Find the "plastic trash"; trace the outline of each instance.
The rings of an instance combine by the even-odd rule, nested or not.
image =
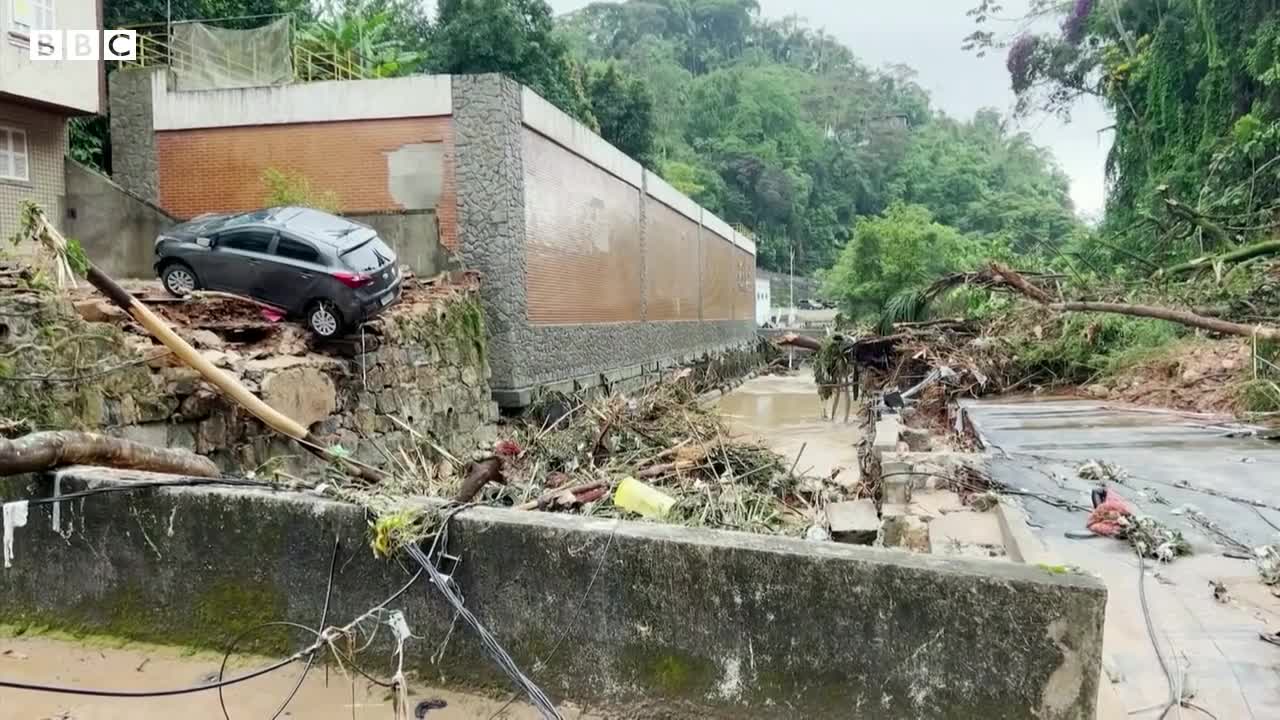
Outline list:
[[[627,477],[620,482],[614,494],[613,500],[614,505],[649,518],[663,518],[668,514],[676,502],[675,498],[649,485],[639,481],[631,477]]]

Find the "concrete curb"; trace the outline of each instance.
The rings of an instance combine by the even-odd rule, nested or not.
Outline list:
[[[995,509],[1008,556],[1014,561],[1031,565],[1056,565],[1053,558],[1043,543],[1031,531],[1027,523],[1025,511],[1008,498],[1002,498]]]

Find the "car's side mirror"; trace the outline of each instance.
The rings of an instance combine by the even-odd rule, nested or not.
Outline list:
[[[214,243],[212,239],[208,237],[196,237],[196,244],[200,246],[200,247],[209,248],[213,247]]]

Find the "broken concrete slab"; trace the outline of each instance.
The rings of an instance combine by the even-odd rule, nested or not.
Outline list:
[[[875,541],[880,527],[880,522],[874,502],[870,499],[830,503],[825,509],[832,538],[838,542],[869,545]]]
[[[885,547],[903,549],[918,553],[929,553],[931,548],[929,522],[924,518],[912,515],[901,515],[886,518],[882,524],[880,542]]]
[[[882,452],[892,452],[897,450],[900,433],[903,427],[900,418],[895,415],[885,415],[876,422],[873,449]]]
[[[880,720],[977,717],[1010,720],[1093,720],[1101,665],[1105,591],[1095,578],[1013,564],[941,558],[838,544],[535,512],[472,507],[458,514],[451,527],[448,550],[462,559],[453,576],[468,604],[527,673],[559,639],[572,648],[532,676],[554,700],[586,702],[632,719],[683,717],[788,720],[849,717],[852,708],[872,708]],[[381,602],[409,578],[398,562],[375,559],[367,549],[369,523],[360,507],[295,494],[205,487],[110,493],[63,505],[61,513],[98,551],[74,552],[50,525],[51,505],[33,507],[11,569],[0,573],[0,614],[8,622],[115,635],[131,639],[224,650],[229,637],[263,620],[320,617],[335,536],[341,538],[344,560],[337,565],[330,616],[350,619]],[[427,674],[453,686],[508,683],[472,633],[454,633],[440,664],[430,662],[438,641],[406,642],[405,671]],[[442,638],[455,616],[431,586],[420,583],[395,601],[417,637]],[[62,474],[62,492],[154,476],[78,469]],[[40,481],[37,496],[48,497],[53,483]],[[291,647],[258,648],[278,655]]]
[[[938,555],[959,554],[977,557],[1003,557],[1006,553],[1003,534],[998,519],[994,513],[970,513],[953,513],[936,518],[929,524],[929,539],[931,551]]]
[[[306,427],[325,419],[337,409],[336,389],[333,382],[325,372],[316,367],[298,366],[274,372],[266,376],[261,385],[263,400],[277,410]]]
[[[910,509],[912,514],[935,518],[954,513],[971,512],[964,505],[957,493],[943,490],[919,490],[912,492]]]

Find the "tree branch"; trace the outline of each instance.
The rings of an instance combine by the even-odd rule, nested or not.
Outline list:
[[[181,449],[159,448],[127,440],[90,433],[69,431],[36,432],[13,440],[0,439],[0,477],[49,470],[60,466],[81,464],[201,477],[220,477],[221,473],[216,465],[209,459]]]

